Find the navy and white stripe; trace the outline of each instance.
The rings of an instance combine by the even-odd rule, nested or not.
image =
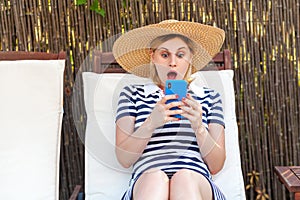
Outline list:
[[[156,129],[153,134],[142,155],[134,165],[133,170],[132,179],[130,183],[130,186],[123,199],[131,199],[133,186],[139,176],[145,171],[152,168],[157,168],[167,173],[174,173],[181,169],[189,169],[202,174],[210,181],[214,195],[214,199],[226,199],[216,185],[212,181],[210,173],[201,156],[194,132],[191,127],[190,123],[187,119],[183,119],[175,122],[168,122],[163,126]],[[131,116],[135,117],[135,130],[141,126],[145,120],[150,114],[156,103],[163,97],[163,91],[153,84],[147,84],[145,85],[131,85],[124,88],[120,94],[116,120],[125,116]],[[207,129],[209,123],[217,123],[224,126],[222,103],[220,94],[209,88],[203,88],[203,95],[198,96],[191,90],[187,91],[202,105],[203,113],[202,120]]]

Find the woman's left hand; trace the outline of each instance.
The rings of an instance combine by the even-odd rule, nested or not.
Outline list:
[[[185,117],[191,122],[191,126],[192,128],[195,132],[202,127],[202,105],[195,100],[190,94],[187,94],[187,98],[183,98],[182,101],[183,102],[185,106],[181,106],[180,109],[181,109],[185,112],[181,114],[181,115]]]

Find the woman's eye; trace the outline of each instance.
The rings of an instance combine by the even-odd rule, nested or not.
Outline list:
[[[168,58],[168,53],[163,53],[160,55],[164,58]]]
[[[178,54],[177,52],[177,57],[182,58],[184,57],[184,53],[180,52]]]

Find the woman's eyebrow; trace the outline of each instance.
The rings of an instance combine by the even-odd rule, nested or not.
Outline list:
[[[165,50],[169,51],[169,49],[165,47],[161,47],[157,49],[160,50]],[[187,47],[186,47],[181,47],[176,50],[187,49]]]
[[[157,48],[157,50],[167,50],[168,52],[168,49],[164,47],[159,47],[161,48]]]

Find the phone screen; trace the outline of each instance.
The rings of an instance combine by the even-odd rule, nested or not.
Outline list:
[[[167,104],[174,101],[181,101],[183,97],[186,97],[187,91],[187,82],[184,80],[167,80],[165,86],[165,95],[169,95],[176,94],[178,95],[178,99],[174,99],[170,100],[167,101]],[[182,116],[178,114],[177,113],[174,117],[181,119],[182,119]],[[171,108],[172,110],[176,109],[180,109],[176,107],[173,108]]]

